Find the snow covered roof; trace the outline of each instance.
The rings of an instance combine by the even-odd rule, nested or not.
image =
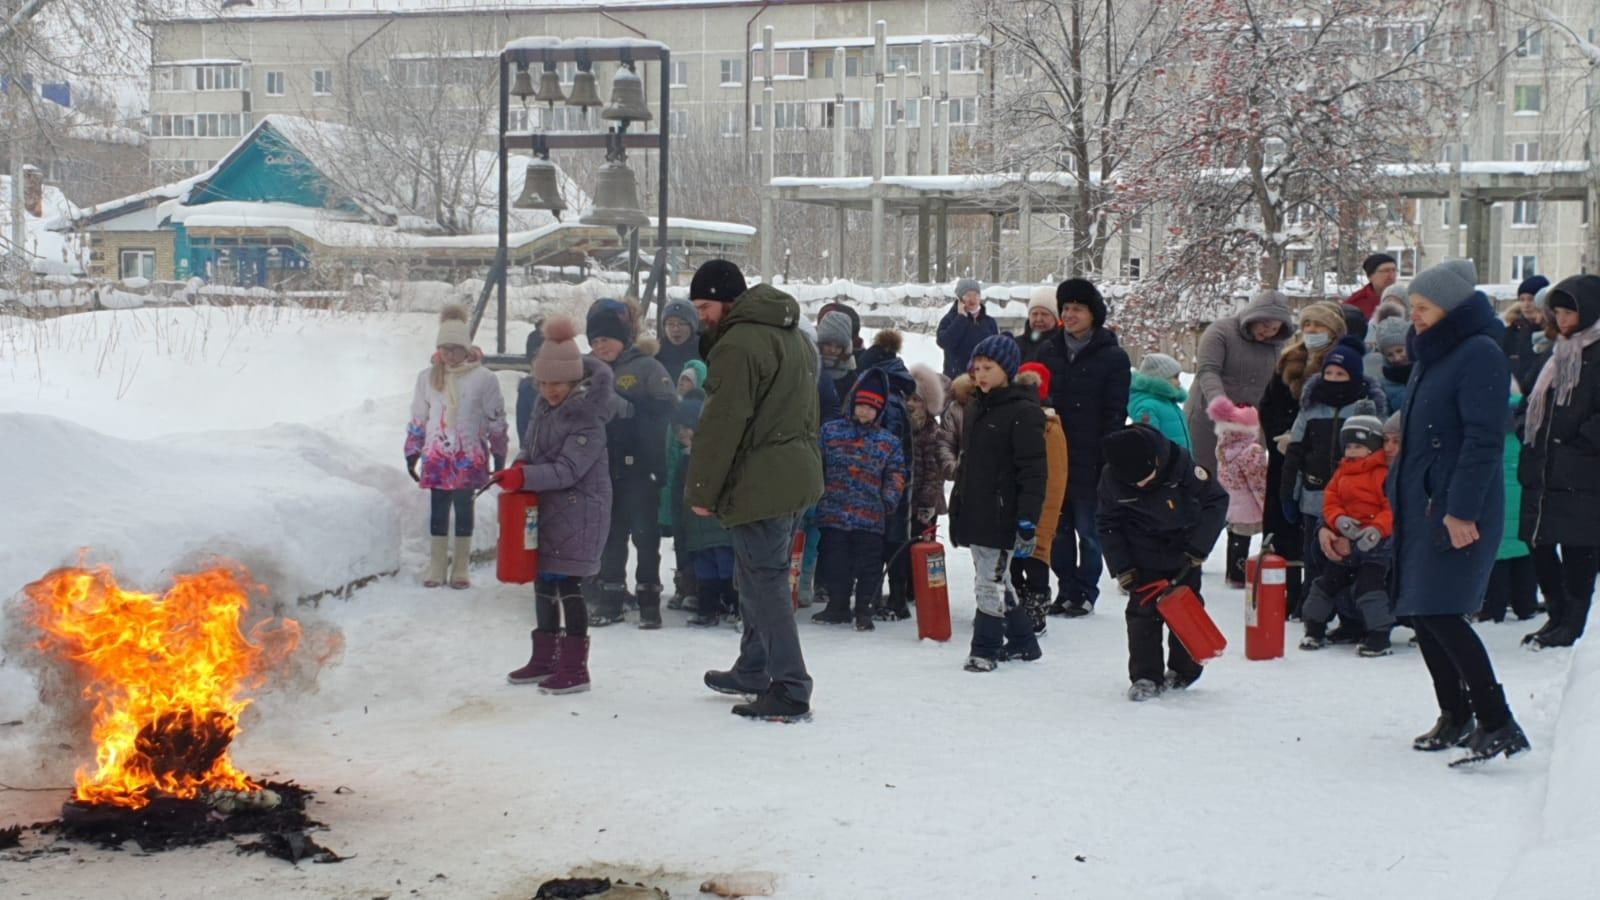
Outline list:
[[[213,21],[218,18],[237,19],[318,16],[362,16],[428,13],[442,11],[490,13],[512,10],[527,12],[697,6],[764,6],[771,0],[255,0],[249,5],[241,4],[217,10],[215,0],[190,0],[185,3],[173,3],[168,20],[190,20]]]
[[[781,40],[773,42],[775,50],[800,49],[831,49],[837,47],[853,48],[875,46],[875,39],[870,36],[827,38],[787,41]],[[989,43],[983,36],[972,34],[889,34],[885,44],[894,46],[919,44],[925,40],[937,44],[962,43]],[[756,42],[749,48],[754,51],[764,50],[763,42]]]
[[[57,187],[45,184],[42,193],[42,216],[38,217],[26,213],[26,249],[33,258],[33,271],[45,274],[70,274],[78,270],[80,261],[79,242],[77,238],[50,229],[58,219],[70,218],[79,210]],[[0,175],[0,241],[9,246],[12,222],[10,205],[11,179],[10,175]]]

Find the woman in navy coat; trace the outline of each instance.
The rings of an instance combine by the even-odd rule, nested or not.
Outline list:
[[[1479,610],[1504,526],[1502,456],[1510,374],[1500,345],[1504,329],[1487,297],[1475,289],[1476,271],[1470,260],[1450,260],[1418,275],[1410,284],[1413,331],[1409,343],[1414,366],[1402,419],[1402,443],[1398,462],[1391,465],[1388,486],[1395,522],[1395,561],[1392,576],[1397,616],[1412,623],[1442,711],[1434,728],[1414,741],[1414,748],[1430,752],[1464,745],[1470,753],[1451,765],[1513,755],[1529,749],[1528,741],[1511,714],[1486,650],[1467,618]]]

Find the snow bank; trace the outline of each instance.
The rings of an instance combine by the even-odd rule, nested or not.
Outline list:
[[[1593,851],[1600,846],[1600,774],[1593,763],[1600,758],[1600,645],[1592,635],[1575,648],[1556,725],[1540,826],[1530,848],[1522,854],[1497,895],[1500,900],[1590,896],[1600,882],[1600,857]]]

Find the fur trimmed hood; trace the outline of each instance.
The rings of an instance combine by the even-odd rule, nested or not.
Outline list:
[[[922,400],[926,408],[933,414],[938,415],[945,407],[945,392],[941,374],[926,365],[919,364],[911,368],[911,374],[916,384],[916,393]]]
[[[1218,396],[1211,401],[1207,408],[1208,414],[1213,421],[1218,434],[1230,431],[1245,431],[1253,433],[1260,431],[1260,420],[1259,411],[1256,407],[1244,404],[1235,404],[1225,396]]]
[[[963,405],[970,403],[977,393],[977,386],[969,374],[962,373],[951,384],[950,393],[952,402]]]

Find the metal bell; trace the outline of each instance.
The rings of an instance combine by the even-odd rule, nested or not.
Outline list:
[[[527,63],[519,63],[517,69],[514,81],[509,90],[510,95],[519,98],[525,102],[536,93]]]
[[[639,205],[635,175],[625,162],[612,161],[604,164],[599,170],[593,208],[580,219],[581,224],[622,227],[641,227],[648,224],[648,218]]]
[[[554,104],[565,102],[565,97],[562,90],[559,76],[553,64],[547,63],[541,75],[538,89],[532,100],[536,102]]]
[[[574,107],[587,108],[603,106],[603,102],[598,94],[596,77],[591,70],[581,68],[574,76],[571,91],[567,98],[567,104]]]
[[[625,67],[618,69],[613,81],[611,101],[601,113],[602,119],[614,121],[650,121],[652,116],[645,102],[642,81],[637,73]]]
[[[515,207],[523,209],[541,209],[558,212],[567,208],[559,189],[557,168],[550,160],[537,158],[529,162],[525,172],[523,189],[521,194],[514,203]]]

